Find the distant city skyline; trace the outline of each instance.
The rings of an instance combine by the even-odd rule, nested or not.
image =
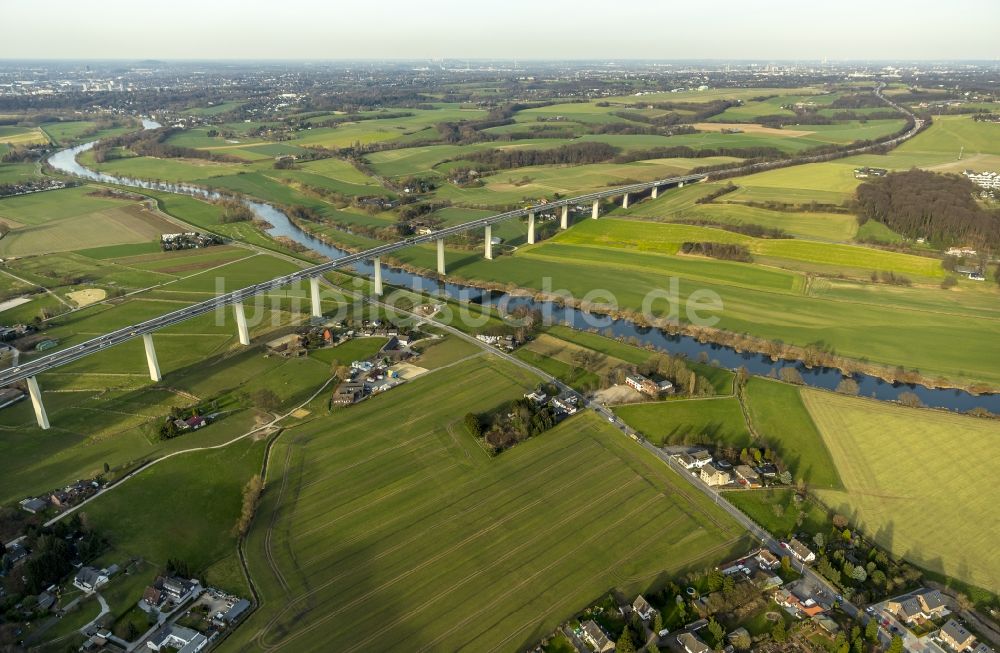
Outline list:
[[[818,7],[809,2],[780,0],[759,4],[720,0],[705,6],[656,0],[631,0],[592,8],[573,0],[510,0],[495,4],[429,0],[419,3],[385,0],[375,3],[344,3],[301,0],[261,3],[232,0],[181,0],[154,4],[144,0],[103,0],[99,4],[54,0],[41,4],[27,0],[1,0],[0,15],[6,28],[0,44],[0,59],[248,59],[261,60],[386,59],[661,60],[676,59],[755,60],[997,60],[1000,50],[996,35],[1000,22],[1000,4],[989,0],[957,0],[927,11],[911,2],[843,0]]]

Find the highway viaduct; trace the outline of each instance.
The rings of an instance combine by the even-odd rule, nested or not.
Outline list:
[[[308,279],[310,286],[310,303],[312,316],[321,317],[320,278],[325,273],[370,259],[374,267],[374,293],[383,295],[381,258],[404,248],[435,242],[437,247],[437,273],[446,275],[444,252],[445,239],[472,230],[484,229],[484,257],[493,259],[492,226],[511,219],[528,218],[528,244],[536,243],[536,213],[555,209],[560,214],[560,229],[567,229],[570,225],[570,210],[571,206],[592,204],[591,218],[598,219],[602,200],[621,198],[622,207],[628,208],[632,196],[649,191],[655,199],[660,189],[680,187],[707,178],[706,174],[692,174],[614,188],[570,198],[560,199],[500,213],[355,253],[218,296],[167,314],[125,327],[0,372],[0,388],[25,380],[39,427],[47,430],[50,426],[37,378],[39,374],[49,371],[135,338],[142,338],[151,380],[161,381],[161,374],[152,334],[161,329],[232,305],[240,345],[250,345],[250,339],[244,304],[255,296]]]
[[[38,424],[43,430],[50,427],[37,380],[37,375],[96,353],[102,349],[142,336],[151,379],[155,381],[162,380],[151,334],[160,329],[232,305],[240,343],[245,346],[251,342],[243,303],[256,295],[308,279],[310,283],[310,299],[312,315],[321,316],[319,279],[324,273],[370,259],[374,266],[374,290],[377,295],[383,294],[381,257],[411,246],[437,242],[437,273],[445,276],[444,239],[475,229],[484,229],[484,257],[493,259],[492,226],[511,219],[528,217],[528,244],[535,244],[535,216],[539,211],[555,209],[560,212],[560,229],[569,228],[570,206],[592,204],[591,218],[598,219],[601,200],[620,197],[623,209],[629,207],[630,197],[648,191],[656,198],[660,189],[675,187],[707,179],[707,173],[681,176],[623,186],[569,198],[546,202],[497,214],[369,249],[234,291],[152,319],[120,329],[77,345],[36,359],[0,373],[0,388],[21,381],[26,381]],[[784,166],[811,163],[864,153],[880,148],[893,147],[916,135],[925,125],[912,112],[883,95],[885,84],[879,83],[873,91],[875,96],[910,119],[910,128],[905,132],[885,141],[859,145],[838,152],[796,158],[790,161],[765,161],[722,171],[726,176],[744,175]]]

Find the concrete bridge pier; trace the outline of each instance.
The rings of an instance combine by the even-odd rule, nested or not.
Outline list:
[[[320,280],[319,276],[310,277],[310,291],[311,315],[314,317],[322,317],[322,310],[320,290]]]
[[[535,216],[534,212],[528,212],[528,233],[527,240],[528,244],[535,244]]]
[[[40,390],[35,376],[27,378],[27,383],[29,391],[29,395],[33,406],[38,425],[41,429],[46,430],[50,428],[50,424],[43,404]]]
[[[561,217],[561,223],[560,225],[562,230],[568,229],[569,223],[569,206],[565,204],[562,208]]]
[[[625,209],[629,208],[629,195],[630,194],[626,193],[623,195],[622,202],[622,208]]]
[[[151,380],[158,383],[162,378],[154,346],[152,334],[143,334],[143,340],[149,371]]]
[[[600,204],[599,200],[594,200],[592,207],[592,219],[598,219],[600,214]]]
[[[383,292],[382,270],[379,256],[373,259],[374,273],[374,290],[375,294],[381,296]]]
[[[234,313],[237,323],[239,340],[240,344],[246,346],[250,344],[249,333],[246,318],[244,305],[241,301],[233,304]]]
[[[484,244],[484,248],[485,258],[489,260],[493,260],[492,245],[492,230],[491,225],[486,225],[485,228]]]
[[[655,200],[658,196],[658,186],[653,186],[651,190],[651,198]]]
[[[446,273],[445,256],[444,239],[437,239],[437,270],[438,274],[444,276]]]

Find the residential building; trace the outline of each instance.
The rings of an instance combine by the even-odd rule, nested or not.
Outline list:
[[[686,632],[676,637],[677,642],[682,646],[686,653],[711,653],[711,648],[692,633]]]
[[[739,483],[747,487],[754,488],[758,488],[762,485],[760,477],[750,466],[740,464],[734,470]]]
[[[615,650],[615,645],[607,636],[597,623],[592,620],[588,620],[581,624],[583,634],[583,638],[593,649],[597,653],[609,653]]]
[[[754,556],[761,568],[769,570],[772,570],[780,566],[780,559],[768,549],[762,549]]]
[[[903,622],[910,625],[929,620],[934,620],[950,613],[945,604],[943,595],[937,590],[921,589],[921,590],[889,600],[886,604],[886,610],[893,614]]]
[[[729,473],[719,469],[714,465],[710,463],[702,467],[700,471],[700,479],[705,483],[711,486],[718,486],[725,485],[731,482],[731,478]]]
[[[551,402],[552,406],[566,415],[571,415],[577,412],[579,404],[578,398],[574,395],[567,393],[557,397],[553,398]]]
[[[684,466],[687,470],[699,469],[713,461],[711,454],[706,450],[697,450],[690,453],[680,454],[674,457]]]
[[[544,405],[548,399],[547,395],[540,391],[534,391],[530,393],[524,394],[524,398],[529,400],[537,405]]]
[[[152,607],[157,607],[162,604],[164,598],[162,590],[154,586],[147,586],[143,594],[142,600],[148,605]]]
[[[950,619],[941,629],[938,634],[938,638],[945,644],[954,651],[961,652],[971,648],[975,643],[976,639],[964,626],[954,619]]]
[[[1000,173],[992,171],[978,172],[970,170],[965,170],[964,175],[971,181],[980,187],[986,189],[1000,189]]]
[[[194,583],[187,580],[174,577],[158,578],[159,586],[166,598],[175,603],[179,602],[188,595],[188,594],[194,587]]]
[[[982,642],[978,642],[972,650],[972,653],[994,653],[993,649],[992,649],[986,644]]]
[[[801,562],[804,563],[809,563],[815,561],[816,557],[813,552],[796,538],[792,538],[787,544],[787,547],[793,556]]]
[[[640,374],[632,374],[625,377],[625,383],[634,389],[645,394],[655,397],[672,390],[674,385],[668,381],[656,382]]]
[[[640,593],[633,602],[632,607],[636,614],[644,621],[652,619],[656,612],[656,611]]]
[[[74,586],[88,593],[107,583],[109,579],[106,574],[102,571],[89,566],[84,566],[78,571],[73,581]]]

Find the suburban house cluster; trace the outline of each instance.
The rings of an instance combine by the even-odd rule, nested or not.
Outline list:
[[[678,464],[699,477],[701,481],[712,487],[753,488],[759,488],[765,486],[765,479],[774,479],[779,471],[775,465],[768,463],[758,465],[753,467],[747,464],[734,464],[726,460],[714,457],[707,449],[697,449],[687,452],[675,454],[673,458]]]
[[[964,171],[964,176],[981,188],[991,190],[996,189],[1000,189],[1000,173],[993,171],[976,172],[968,169]]]
[[[246,617],[252,604],[246,599],[228,594],[215,588],[204,588],[198,580],[160,575],[144,592],[137,606],[149,615],[152,626],[133,641],[127,641],[115,636],[104,626],[94,626],[87,630],[88,639],[79,649],[90,653],[136,651],[176,651],[180,653],[197,653],[207,648]]]
[[[392,335],[377,353],[368,359],[352,361],[347,377],[336,387],[331,400],[334,405],[351,405],[371,396],[385,392],[405,382],[399,365],[414,355],[409,346],[410,341],[409,336]]]
[[[874,618],[879,619],[882,626],[901,633],[903,627],[909,631],[906,635],[916,640],[916,644],[906,647],[911,650],[918,648],[926,653],[994,653],[986,643],[978,641],[975,635],[959,620],[954,617],[943,594],[935,589],[922,588],[915,591],[889,599],[869,609]]]
[[[536,406],[540,407],[548,405],[552,407],[555,413],[558,418],[564,418],[574,414],[580,409],[580,400],[578,396],[571,392],[564,392],[554,396],[547,395],[543,390],[539,388],[530,393],[523,394],[524,398],[533,402]]]
[[[504,351],[510,352],[515,350],[519,346],[523,344],[512,335],[500,335],[478,334],[474,337],[482,342],[488,344]]]
[[[202,248],[216,245],[220,245],[224,243],[222,238],[213,234],[205,234],[198,232],[185,232],[181,233],[162,234],[160,241],[162,251],[169,251]]]

